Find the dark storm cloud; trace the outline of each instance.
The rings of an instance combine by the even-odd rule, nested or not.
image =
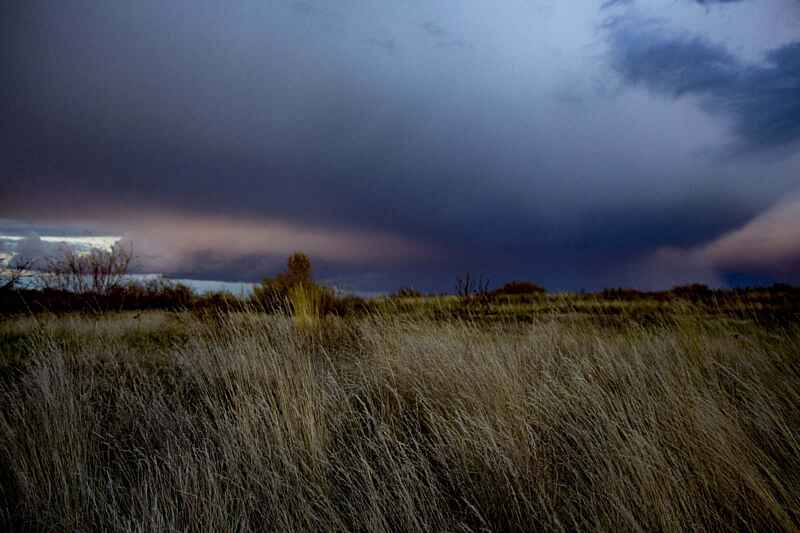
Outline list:
[[[766,52],[763,64],[753,65],[744,63],[724,47],[713,43],[701,36],[669,31],[657,22],[623,19],[612,26],[612,50],[615,68],[630,83],[642,85],[653,91],[675,98],[694,96],[701,98],[703,105],[710,111],[729,117],[740,140],[750,149],[787,148],[800,140],[800,40]]]
[[[635,0],[607,0],[601,5],[601,9],[606,9],[618,6],[628,5],[632,4]]]
[[[436,39],[441,39],[446,38],[448,34],[446,31],[441,25],[434,21],[427,21],[420,25],[421,27],[427,34]]]
[[[396,51],[397,47],[397,44],[395,40],[391,38],[387,38],[383,39],[379,38],[368,38],[365,42],[371,46],[373,46],[390,54]]]
[[[387,288],[412,282],[423,288],[450,288],[455,272],[466,269],[488,273],[498,282],[509,277],[533,277],[552,287],[579,287],[624,282],[622,273],[659,246],[694,247],[744,223],[786,191],[789,173],[773,169],[771,182],[753,195],[746,170],[711,167],[693,154],[697,146],[719,140],[715,124],[689,106],[636,97],[624,102],[596,93],[593,86],[606,78],[594,29],[603,17],[596,2],[561,4],[514,2],[499,10],[484,2],[441,2],[416,5],[350,0],[339,3],[242,1],[41,2],[3,3],[0,25],[0,57],[10,83],[0,84],[0,101],[6,105],[0,125],[0,216],[33,219],[39,224],[73,223],[147,242],[140,249],[160,271],[225,279],[255,279],[298,246],[318,258],[321,276],[382,279]],[[689,69],[696,84],[682,87],[682,94],[697,94],[744,109],[749,107],[720,89],[730,79],[753,77],[778,85],[772,69],[785,69],[792,59],[775,51],[768,65],[746,70],[722,48],[699,49],[688,45],[680,62],[701,51],[701,67]],[[666,72],[632,68],[640,83],[673,97],[681,66],[656,53]],[[652,42],[619,32],[614,49],[636,60]],[[737,123],[743,139],[758,137]],[[771,120],[756,129],[778,132]]]
[[[44,241],[37,236],[32,237],[27,237],[13,244],[14,257],[10,260],[10,266],[15,266],[19,264],[24,264],[28,261],[40,261],[47,258],[57,256],[58,252],[63,251],[63,246],[58,243]]]
[[[686,0],[686,1],[702,5],[725,4],[729,4],[742,2],[747,0]],[[631,4],[635,2],[635,0],[607,0],[602,4],[602,8],[605,9],[616,6],[621,5],[627,5]]]
[[[442,25],[434,21],[426,21],[419,27],[433,40],[435,48],[467,48],[471,45],[467,40],[454,36],[451,32],[446,30]]]

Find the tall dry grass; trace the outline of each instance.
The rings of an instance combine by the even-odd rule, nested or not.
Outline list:
[[[320,320],[322,299],[324,294],[325,289],[316,285],[300,283],[293,286],[289,289],[288,298],[290,308],[294,323],[298,328],[305,329],[313,328],[317,326]]]
[[[0,329],[24,337],[29,356],[16,370],[4,372],[0,392],[0,522],[8,530],[87,531],[530,531],[795,531],[800,523],[800,333],[796,330],[765,331],[754,325],[740,326],[735,336],[729,324],[687,318],[613,330],[548,320],[528,325],[406,319],[388,314],[352,321],[325,319],[314,328],[297,328],[290,318],[239,312],[206,323],[184,315],[147,315],[137,318],[21,320]],[[157,341],[163,331],[172,332],[168,342]]]

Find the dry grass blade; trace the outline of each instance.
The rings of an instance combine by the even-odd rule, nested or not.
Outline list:
[[[0,521],[6,530],[33,531],[277,531],[531,531],[796,531],[800,522],[800,333],[796,328],[768,331],[750,322],[731,336],[727,322],[691,317],[614,328],[542,318],[531,324],[412,318],[386,312],[357,319],[320,318],[313,293],[292,292],[292,316],[268,315],[241,308],[207,321],[186,313],[107,314],[95,319],[64,317],[13,321],[0,325],[3,342],[21,338],[26,356],[5,359],[0,389]]]

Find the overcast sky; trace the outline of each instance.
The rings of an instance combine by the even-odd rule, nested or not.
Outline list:
[[[665,287],[690,281],[721,285],[779,281],[800,282],[800,0],[508,0],[172,1],[42,1],[4,2],[0,8],[0,56],[5,80],[0,86],[0,235],[73,234],[121,235],[133,241],[143,270],[207,279],[252,280],[274,273],[293,249],[309,252],[322,279],[363,290],[390,290],[406,285],[435,290],[450,290],[457,272],[486,273],[495,285],[513,278],[533,279],[552,289],[592,289],[607,286]],[[0,252],[15,245],[0,239]]]

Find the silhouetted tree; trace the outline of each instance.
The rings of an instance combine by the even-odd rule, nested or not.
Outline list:
[[[253,296],[255,301],[268,308],[278,308],[285,307],[291,289],[300,285],[313,286],[311,261],[307,255],[299,251],[294,253],[288,258],[286,271],[280,273],[273,278],[264,278],[260,285],[255,287]]]
[[[295,252],[288,258],[287,265],[287,271],[285,275],[289,284],[292,285],[312,283],[311,273],[312,273],[310,258],[305,254],[301,252]]]

